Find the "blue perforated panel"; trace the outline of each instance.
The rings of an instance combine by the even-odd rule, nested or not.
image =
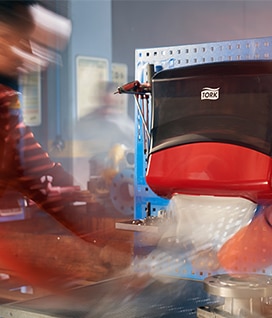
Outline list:
[[[270,60],[272,57],[272,37],[263,37],[265,38],[247,39],[231,41],[205,43],[143,49],[137,49],[135,52],[135,79],[143,83],[147,82],[149,78],[149,64],[153,64],[156,71],[198,64],[218,62],[222,61],[257,60]],[[147,206],[151,216],[156,216],[168,206],[169,201],[161,198],[154,194],[146,183],[145,178],[148,148],[148,144],[145,140],[145,136],[141,116],[135,106],[136,141],[135,158],[136,158],[135,177],[135,219],[145,219],[147,212]],[[196,279],[201,279],[217,272],[207,271],[199,269],[198,271],[193,270],[191,264],[182,258],[177,258],[176,255],[163,258],[163,253],[151,254],[151,256],[147,253],[143,260],[135,259],[135,267],[138,271],[145,270],[148,265],[153,262],[153,267],[160,266],[156,269],[159,274]],[[152,245],[143,240],[141,235],[137,233],[135,243],[136,253],[138,248],[144,248],[145,243],[148,251],[152,250]],[[148,106],[146,100],[140,100],[141,105],[147,114],[148,119],[151,112],[151,98],[148,98]],[[262,273],[271,273],[271,269],[263,269]]]

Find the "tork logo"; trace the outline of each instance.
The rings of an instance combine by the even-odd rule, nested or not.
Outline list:
[[[204,87],[201,92],[201,100],[205,100],[207,99],[211,100],[215,100],[219,99],[219,89],[221,88],[214,88]]]

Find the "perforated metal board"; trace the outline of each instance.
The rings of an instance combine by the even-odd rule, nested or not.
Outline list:
[[[135,79],[143,83],[147,82],[149,77],[148,70],[149,63],[155,65],[155,71],[199,64],[226,61],[253,60],[268,60],[272,59],[272,37],[261,37],[263,38],[246,39],[230,41],[205,43],[141,49],[135,50]],[[147,155],[146,144],[144,140],[144,131],[141,116],[135,106],[135,123],[136,127],[135,152],[136,163],[135,168],[135,219],[142,219],[146,217],[146,212],[147,204],[150,208],[150,215],[157,216],[160,211],[165,209],[169,201],[161,198],[154,194],[146,183],[145,178]],[[137,270],[144,271],[150,262],[155,266],[159,266],[156,270],[163,275],[167,275],[201,280],[207,276],[218,272],[208,272],[204,270],[194,271],[189,262],[183,259],[173,258],[168,254],[168,261],[164,264],[160,259],[163,255],[159,253],[155,263],[153,254],[151,260],[149,255],[145,256],[145,261],[135,262]],[[136,247],[143,247],[143,243],[136,235],[136,239],[135,243]],[[271,274],[271,268],[264,268],[261,273]],[[149,99],[149,114],[150,112],[151,102]]]

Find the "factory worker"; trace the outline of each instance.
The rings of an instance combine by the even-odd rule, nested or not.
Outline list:
[[[35,139],[31,129],[24,124],[21,114],[20,103],[20,95],[18,81],[21,72],[31,72],[36,66],[45,67],[50,62],[46,58],[46,48],[59,45],[58,49],[62,48],[70,34],[70,24],[65,22],[61,17],[57,19],[45,9],[36,5],[34,1],[0,1],[0,123],[1,127],[0,136],[0,197],[9,189],[15,190],[36,203],[42,209],[51,215],[69,229],[73,229],[73,223],[66,219],[65,209],[72,201],[89,200],[89,193],[80,191],[80,187],[74,186],[72,177],[66,173],[60,164],[53,162]],[[33,53],[32,46],[43,47],[43,55]]]
[[[31,129],[24,124],[20,107],[20,95],[18,82],[21,72],[28,73],[37,67],[45,68],[50,61],[51,56],[47,55],[47,49],[62,49],[70,34],[71,28],[70,22],[52,13],[44,8],[37,6],[36,1],[0,1],[0,134],[0,199],[8,193],[19,193],[33,202],[72,232],[79,236],[74,219],[70,221],[71,213],[66,212],[73,208],[72,202],[77,201],[89,202],[92,198],[88,191],[81,191],[79,187],[74,185],[74,180],[62,167],[59,163],[53,162],[35,139]],[[11,271],[29,283],[50,288],[61,288],[61,282],[57,283],[57,279],[61,279],[65,272],[63,268],[58,270],[49,264],[41,269],[34,264],[30,263],[26,256],[14,255],[14,241],[9,239],[9,234],[5,235],[5,231],[0,227],[0,266]],[[94,277],[100,277],[109,271],[99,259],[99,248],[88,243],[93,260]],[[86,241],[78,241],[86,246]]]
[[[128,191],[125,191],[127,185],[123,184],[118,191],[118,196],[114,192],[117,187],[117,182],[113,185],[114,178],[118,178],[118,174],[122,172],[126,173],[131,171],[133,175],[134,159],[134,121],[129,117],[123,104],[119,102],[118,96],[113,94],[116,90],[116,84],[109,81],[100,81],[95,88],[97,99],[97,103],[86,112],[86,114],[79,119],[75,126],[74,134],[75,140],[80,141],[80,146],[77,150],[77,156],[74,160],[75,164],[75,177],[80,183],[81,187],[87,186],[104,208],[102,211],[112,217],[119,217],[125,215],[133,218],[131,209],[129,212],[121,211],[112,207],[112,197],[115,197],[116,206],[124,206],[125,201],[128,207],[133,206],[133,197],[130,184],[133,184],[133,180],[130,181],[126,176],[123,180],[129,181]]]

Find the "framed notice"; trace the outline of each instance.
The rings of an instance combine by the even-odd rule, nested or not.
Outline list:
[[[109,80],[108,59],[83,56],[78,56],[76,60],[77,92],[77,118],[79,119],[93,110],[98,106],[99,90],[99,83]]]
[[[112,82],[116,84],[116,89],[120,86],[121,86],[127,83],[128,79],[128,68],[126,64],[120,63],[112,63],[112,70],[111,68],[112,74]],[[116,95],[116,97],[117,103],[119,108],[126,113],[127,113],[128,94],[122,94],[120,95]]]
[[[20,84],[22,91],[22,109],[25,123],[30,126],[39,126],[42,120],[41,115],[41,73],[39,69],[35,72],[21,75],[20,78]]]

